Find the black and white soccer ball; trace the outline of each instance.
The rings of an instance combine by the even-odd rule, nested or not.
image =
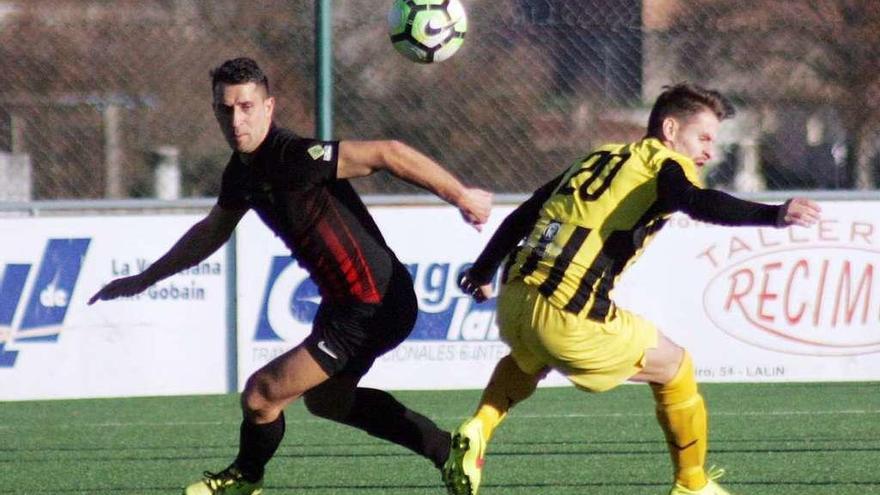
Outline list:
[[[467,28],[467,19],[465,9],[459,0],[395,0],[388,14],[389,32],[391,41],[396,50],[412,61],[423,63],[431,63],[446,60],[461,48]]]

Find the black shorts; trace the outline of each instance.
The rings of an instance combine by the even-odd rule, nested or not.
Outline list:
[[[360,377],[366,373],[378,357],[394,348],[406,339],[413,329],[418,313],[418,306],[411,276],[404,266],[398,262],[394,262],[392,275],[382,300],[379,304],[322,302],[315,317],[311,334],[302,343],[326,373],[332,376],[344,372]]]

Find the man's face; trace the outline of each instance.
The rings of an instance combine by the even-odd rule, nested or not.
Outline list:
[[[720,123],[716,115],[711,111],[707,109],[682,119],[670,117],[663,121],[663,142],[669,148],[690,158],[700,167],[712,159],[715,152],[715,143]]]
[[[274,98],[268,97],[264,88],[252,82],[241,84],[230,84],[218,83],[214,90],[213,109],[216,118],[226,141],[234,151],[242,153],[252,153],[264,140],[271,124],[274,105]]]

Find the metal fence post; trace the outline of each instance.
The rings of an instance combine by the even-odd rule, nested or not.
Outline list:
[[[316,126],[316,138],[323,140],[329,140],[333,138],[333,89],[332,70],[333,66],[332,53],[332,5],[331,0],[318,0],[315,4],[316,8],[315,15],[315,60],[316,72],[315,76],[316,92],[315,118]]]

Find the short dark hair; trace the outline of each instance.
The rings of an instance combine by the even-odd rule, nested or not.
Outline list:
[[[258,65],[253,59],[246,57],[241,57],[228,60],[210,71],[210,76],[212,80],[212,91],[216,90],[217,84],[243,84],[252,82],[263,87],[267,94],[269,94],[269,82],[267,77]]]
[[[671,117],[682,119],[708,109],[714,113],[720,121],[733,117],[735,113],[735,109],[730,101],[718,91],[710,90],[694,84],[682,82],[671,86],[664,86],[663,91],[658,97],[650,113],[647,130],[647,137],[653,137],[662,138],[662,126],[665,119]]]

